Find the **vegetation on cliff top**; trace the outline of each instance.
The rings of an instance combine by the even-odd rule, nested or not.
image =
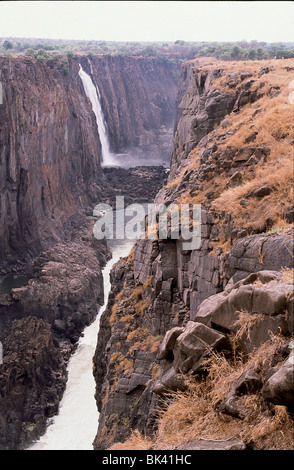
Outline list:
[[[187,42],[180,39],[174,42],[121,42],[98,40],[87,41],[71,40],[37,39],[25,38],[0,38],[1,44],[0,49],[0,53],[9,54],[24,54],[47,58],[58,55],[63,55],[86,54],[91,55],[104,54],[115,56],[133,55],[147,57],[156,57],[162,60],[168,61],[175,60],[188,60],[198,57],[215,57],[222,60],[248,60],[276,58],[290,58],[294,57],[294,43],[273,43],[259,42],[254,40],[249,42],[245,40],[237,42]]]

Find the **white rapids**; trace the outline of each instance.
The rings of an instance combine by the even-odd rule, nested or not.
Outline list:
[[[95,389],[95,383],[91,365],[97,342],[97,337],[99,329],[100,318],[107,304],[108,296],[111,286],[109,276],[112,266],[122,257],[126,256],[132,248],[133,242],[123,242],[112,247],[112,257],[103,270],[104,286],[104,304],[101,308],[95,320],[90,326],[86,327],[75,352],[71,357],[68,364],[68,379],[63,397],[60,403],[59,414],[51,419],[45,434],[36,442],[30,446],[27,450],[93,450],[92,444],[98,428],[99,415],[94,397]]]

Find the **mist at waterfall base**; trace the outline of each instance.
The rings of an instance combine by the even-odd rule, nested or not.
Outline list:
[[[113,265],[122,257],[126,256],[132,248],[133,242],[125,240],[120,240],[112,244],[112,257],[103,270],[104,292],[104,304],[101,308],[94,322],[84,330],[83,335],[80,339],[76,350],[69,361],[67,370],[68,374],[68,378],[65,391],[59,407],[59,414],[50,420],[46,433],[35,443],[26,450],[93,450],[92,443],[97,432],[98,426],[99,415],[94,395],[95,391],[95,382],[92,370],[92,362],[95,351],[100,322],[100,318],[107,304],[108,296],[111,287],[109,275]]]
[[[80,66],[79,75],[82,81],[86,95],[89,99],[92,105],[92,108],[95,115],[102,149],[102,167],[116,167],[129,168],[143,165],[148,166],[156,166],[160,165],[168,167],[170,162],[162,161],[162,159],[159,152],[151,156],[146,157],[141,150],[133,149],[130,150],[126,153],[114,154],[110,149],[110,145],[107,130],[107,125],[105,121],[100,101],[100,91],[94,84],[91,77],[83,69],[81,65]]]

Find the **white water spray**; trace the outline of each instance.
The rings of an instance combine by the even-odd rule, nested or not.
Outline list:
[[[109,166],[118,165],[114,154],[110,151],[110,147],[103,112],[101,107],[100,98],[100,93],[98,87],[96,88],[91,78],[83,69],[80,64],[79,75],[82,81],[84,88],[85,92],[91,103],[93,111],[95,115],[102,149],[102,162],[103,166]]]

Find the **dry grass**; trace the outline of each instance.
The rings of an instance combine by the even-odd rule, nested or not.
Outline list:
[[[284,282],[291,283],[293,286],[294,284],[294,268],[290,268],[284,267],[286,268],[282,268],[280,271],[282,275],[282,279]]]
[[[289,226],[282,217],[283,210],[292,208],[293,200],[293,160],[291,156],[281,155],[281,158],[277,161],[270,162],[268,165],[257,168],[254,179],[246,181],[242,185],[225,190],[213,203],[213,208],[220,211],[225,210],[231,214],[236,226],[262,231],[265,226],[265,221],[269,216],[275,224],[273,228],[278,227],[285,228]],[[240,200],[244,198],[253,191],[264,185],[268,185],[274,188],[271,193],[261,199],[251,197],[247,199],[248,204],[245,208],[240,205]],[[244,215],[247,214],[247,219]]]
[[[280,85],[280,94],[272,98],[266,95],[257,101],[263,111],[253,117],[254,110],[249,106],[242,110],[239,114],[231,116],[229,129],[238,129],[223,145],[223,150],[229,145],[237,149],[249,146],[260,147],[264,146],[269,148],[271,153],[267,161],[259,164],[253,174],[245,174],[245,179],[241,185],[224,190],[213,204],[215,209],[220,210],[224,209],[232,214],[236,225],[255,230],[263,230],[266,218],[271,217],[278,227],[286,225],[282,217],[283,210],[292,208],[293,202],[293,178],[294,174],[293,157],[293,148],[289,144],[294,138],[293,125],[294,119],[293,107],[288,100],[289,94],[289,85],[291,78],[285,70],[285,65],[283,61],[275,61],[273,70],[269,74],[263,75],[257,80],[264,83],[262,90],[266,92],[273,86]],[[261,200],[254,198],[248,198],[249,205],[244,208],[238,203],[255,189],[264,185],[269,185],[274,189],[271,194]],[[252,124],[254,124],[254,130],[258,131],[254,144],[245,144],[245,139],[252,131]],[[244,214],[249,214],[251,218],[245,219]]]
[[[294,119],[293,106],[289,101],[289,84],[292,78],[291,74],[286,71],[286,66],[294,66],[294,60],[274,60],[239,62],[225,62],[204,58],[190,62],[198,64],[204,69],[212,70],[219,67],[224,69],[222,76],[214,81],[212,86],[224,87],[227,80],[226,75],[235,71],[247,71],[251,73],[254,81],[252,89],[257,88],[262,84],[260,90],[266,94],[255,103],[242,106],[239,113],[230,113],[229,118],[229,126],[225,129],[232,133],[217,148],[224,152],[229,146],[237,151],[241,148],[248,147],[266,147],[270,149],[270,154],[266,161],[262,158],[252,171],[248,171],[245,166],[241,184],[226,189],[226,184],[230,178],[224,173],[220,175],[207,175],[207,180],[203,182],[203,190],[191,193],[190,189],[180,196],[177,202],[182,203],[190,202],[196,204],[206,201],[205,193],[209,191],[215,191],[213,206],[216,211],[226,211],[232,215],[235,226],[246,229],[250,232],[262,232],[269,229],[265,221],[270,219],[272,224],[270,227],[272,231],[281,231],[289,226],[283,218],[283,211],[292,208],[294,196],[293,183],[294,179],[293,146],[289,144],[294,140],[294,132],[293,125]],[[191,161],[174,180],[169,182],[169,187],[177,187],[189,169],[198,168],[200,151],[197,146],[188,154]],[[253,191],[264,185],[272,186],[272,193],[261,199],[247,196]],[[272,86],[280,86],[280,92],[277,96],[271,97],[267,94]],[[254,131],[258,131],[254,143],[245,143],[245,139]],[[269,66],[273,69],[267,74],[258,77],[258,73],[263,66]],[[216,136],[225,132],[223,128],[218,128],[210,134]],[[238,203],[245,197],[249,203],[245,208]],[[256,104],[261,112],[256,114]]]
[[[235,335],[235,340],[238,341],[244,335],[246,336],[249,341],[250,339],[251,329],[265,319],[265,315],[259,313],[255,314],[249,313],[249,312],[245,310],[240,310],[242,311],[236,311],[236,314],[240,316],[239,317],[237,321],[233,324],[233,327],[238,327],[237,331]]]
[[[142,285],[138,285],[133,291],[131,295],[131,298],[134,299],[135,302],[140,302],[138,301],[142,300],[142,296],[144,292],[144,287]]]
[[[132,431],[131,435],[125,443],[117,443],[110,447],[109,450],[148,450],[151,448],[152,444],[152,440],[148,437],[144,437],[141,433],[136,430]]]
[[[222,355],[214,354],[207,363],[208,376],[205,381],[195,382],[191,381],[187,392],[178,392],[172,395],[172,401],[160,417],[158,434],[154,445],[154,449],[170,449],[174,447],[179,447],[190,441],[198,438],[225,439],[233,436],[240,437],[246,444],[253,440],[260,449],[278,449],[282,450],[293,449],[293,422],[289,417],[284,407],[275,406],[273,417],[263,410],[261,395],[249,395],[240,398],[240,405],[245,418],[241,420],[219,414],[216,407],[224,400],[232,385],[246,369],[253,368],[259,372],[271,363],[272,358],[283,342],[282,338],[274,337],[271,342],[265,344],[256,352],[251,354],[246,363],[241,358],[235,364],[230,362]]]
[[[118,304],[116,303],[112,306],[111,315],[109,319],[110,324],[113,325],[116,321],[116,313],[118,308]]]
[[[137,432],[133,432],[128,440],[122,444],[116,444],[111,449],[122,449],[129,450],[150,449],[161,450],[178,448],[193,440],[201,438],[212,439],[226,439],[233,436],[241,438],[246,444],[254,441],[258,448],[266,450],[293,450],[293,422],[290,418],[285,407],[281,406],[273,406],[273,413],[270,413],[264,405],[261,394],[243,395],[238,401],[245,419],[241,420],[221,414],[217,411],[219,404],[223,402],[232,386],[244,372],[250,368],[261,374],[270,367],[274,356],[285,342],[285,338],[273,336],[271,340],[249,355],[245,360],[240,356],[237,361],[230,361],[223,354],[214,353],[206,363],[207,377],[201,380],[187,379],[188,389],[184,392],[175,392],[170,394],[165,408],[160,411],[157,433],[152,441]]]

